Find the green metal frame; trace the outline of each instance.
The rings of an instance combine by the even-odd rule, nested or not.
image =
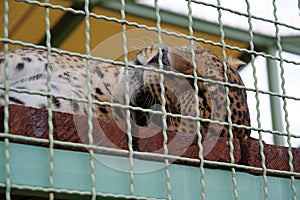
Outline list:
[[[22,144],[9,143],[10,161],[10,178],[12,189],[12,194],[17,194],[19,186],[30,186],[21,190],[23,195],[47,196],[47,192],[42,192],[40,188],[48,189],[49,185],[49,149],[44,147],[30,146]],[[90,195],[86,194],[91,190],[91,183],[89,171],[89,154],[82,152],[54,149],[54,189],[61,191],[55,193],[56,198],[75,199],[90,199]],[[103,199],[113,199],[120,195],[129,195],[130,190],[129,187],[130,184],[129,173],[125,171],[129,168],[129,162],[128,158],[96,154],[95,159],[96,192],[105,195]],[[165,179],[164,163],[134,159],[134,195],[142,197],[148,197],[161,199],[165,199],[167,194]],[[170,164],[169,169],[171,176],[171,194],[174,199],[200,199],[200,171],[198,167],[187,166],[175,164]],[[232,172],[228,170],[213,169],[205,168],[205,194],[207,199],[234,199],[232,181]],[[263,182],[263,178],[243,172],[236,172],[236,179],[238,183],[237,191],[240,199],[248,200],[253,199],[264,199]],[[268,183],[269,199],[292,199],[293,193],[291,189],[291,182],[290,178],[285,178],[268,176]],[[4,142],[0,142],[0,171],[5,172]],[[0,173],[0,192],[3,193],[6,178],[5,173]],[[300,180],[295,180],[295,188],[300,192]],[[109,160],[113,165],[104,164],[103,160]],[[73,191],[73,194],[67,194],[63,189]],[[139,169],[150,169],[142,173]],[[124,171],[116,170],[116,165],[120,169],[124,169]],[[151,171],[151,165],[156,170]],[[299,193],[297,193],[297,199],[300,198]],[[81,195],[80,192],[87,192]]]

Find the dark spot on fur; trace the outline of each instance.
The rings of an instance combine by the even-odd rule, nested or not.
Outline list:
[[[224,102],[222,101],[224,101],[224,97],[222,96],[220,96],[220,101]]]
[[[110,87],[109,89],[110,85],[109,83],[104,83],[105,88],[106,86],[107,91],[110,91]]]
[[[0,58],[0,64],[4,62],[5,59],[4,58]]]
[[[17,104],[23,105],[26,104],[22,101],[14,97],[9,97],[9,99],[12,103],[13,102]]]
[[[22,57],[22,60],[28,62],[32,62],[32,59],[29,57]]]
[[[17,64],[16,69],[18,71],[20,71],[24,69],[24,63],[21,62]]]
[[[39,54],[43,54],[44,52],[44,50],[37,50],[36,52]]]
[[[41,74],[36,74],[38,75],[31,76],[28,80],[28,81],[32,81],[40,79],[43,75]]]
[[[52,100],[52,102],[55,106],[56,108],[60,108],[61,105],[59,99],[54,97]]]
[[[87,112],[86,108],[84,108],[84,114],[87,115],[88,115],[88,110]]]
[[[91,96],[93,99],[97,99],[99,101],[96,95],[92,94],[91,95]]]
[[[69,77],[70,75],[70,73],[68,72],[64,72],[64,76]]]
[[[99,68],[97,67],[94,71],[94,73],[96,73],[98,77],[102,79],[104,75],[103,74]]]
[[[45,63],[45,69],[46,71],[48,67],[48,63]],[[50,70],[52,70],[52,65],[50,64],[49,68],[50,66]]]
[[[109,113],[108,112],[105,108],[101,107],[99,107],[99,111],[105,114]]]
[[[16,88],[21,89],[29,89],[27,87],[23,86],[16,86]]]
[[[73,101],[69,102],[71,103],[71,106],[74,113],[78,113],[79,111],[79,104],[77,102]]]
[[[95,90],[97,94],[102,95],[104,94],[101,90],[100,88],[96,88]]]
[[[45,109],[46,107],[46,105],[45,104],[41,104],[37,106],[40,108]]]
[[[192,124],[191,124],[188,126],[192,129],[195,129],[195,126]]]
[[[50,86],[51,84],[51,89],[53,89],[57,91],[59,91],[59,88],[55,85],[51,83]]]
[[[241,117],[243,112],[239,110],[238,112],[238,116]]]
[[[233,115],[237,115],[237,110],[234,108],[232,111]]]

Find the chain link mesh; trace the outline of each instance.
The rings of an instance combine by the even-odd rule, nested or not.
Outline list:
[[[247,8],[247,14],[221,6],[220,0],[217,1],[217,5],[194,0],[187,0],[188,16],[189,23],[188,25],[189,35],[182,34],[162,29],[160,11],[158,0],[154,0],[154,7],[157,20],[156,27],[151,27],[126,20],[126,5],[125,0],[121,0],[121,19],[93,13],[89,9],[90,2],[85,0],[84,10],[77,10],[49,3],[49,1],[42,2],[25,0],[18,1],[46,8],[45,20],[46,24],[46,47],[10,39],[8,33],[8,15],[9,9],[8,0],[4,0],[4,37],[0,39],[4,44],[5,68],[5,83],[0,88],[5,91],[4,120],[4,132],[0,133],[0,137],[4,139],[6,184],[0,183],[0,187],[5,187],[5,193],[6,199],[11,199],[11,188],[49,193],[49,199],[54,199],[54,193],[89,195],[95,200],[98,196],[129,199],[133,197],[137,199],[154,199],[135,196],[134,181],[134,155],[148,157],[164,158],[164,168],[167,193],[167,199],[172,199],[171,179],[169,158],[198,164],[200,170],[201,198],[205,200],[205,173],[204,164],[209,164],[227,167],[231,167],[234,199],[239,199],[236,169],[262,171],[263,179],[264,200],[269,198],[267,173],[285,174],[291,177],[291,186],[294,200],[296,197],[295,175],[300,177],[300,173],[294,171],[291,138],[300,138],[300,136],[290,133],[290,126],[288,118],[287,104],[286,99],[300,101],[300,98],[286,94],[284,70],[283,63],[289,63],[300,66],[300,63],[283,57],[281,39],[279,32],[279,27],[286,27],[300,32],[300,28],[278,21],[276,1],[272,1],[274,20],[254,16],[250,11],[250,1],[246,0]],[[126,32],[126,26],[136,27],[157,33],[159,50],[159,68],[150,70],[160,73],[160,79],[162,106],[160,111],[138,108],[129,105],[128,67],[149,70],[149,68],[132,64],[128,60],[128,54]],[[195,91],[194,95],[196,100],[195,108],[199,108],[198,101],[198,89],[197,81],[202,81],[214,83],[226,86],[228,122],[199,118],[199,110],[197,109],[195,117],[169,113],[165,109],[166,102],[164,92],[164,75],[173,75],[188,78],[193,78]],[[11,184],[9,139],[15,139],[43,144],[49,144],[49,188]],[[46,96],[48,100],[47,109],[48,113],[49,139],[30,138],[23,136],[9,134],[9,126],[8,95],[9,91]],[[10,87],[8,83],[8,44],[13,44],[47,50],[47,66],[48,80],[46,93]],[[83,191],[55,188],[53,176],[54,170],[54,145],[80,148],[84,147],[89,150],[89,158],[91,185],[91,191]],[[81,144],[57,141],[53,137],[53,128],[51,104],[51,98],[59,98],[68,100],[88,103],[88,132],[89,144]],[[51,52],[55,52],[87,59],[86,64],[88,95],[88,100],[51,94]],[[94,104],[126,109],[126,121],[129,150],[119,150],[93,145],[92,105]],[[51,47],[51,39],[49,13],[49,9],[56,9],[78,15],[84,15],[86,28],[85,34],[86,40],[85,46],[86,54],[73,53]],[[96,192],[96,184],[94,154],[95,150],[107,153],[116,153],[129,157],[129,184],[130,195],[125,195]],[[125,100],[125,105],[111,102],[101,102],[93,100],[90,76],[90,60],[95,60],[116,65],[124,66],[126,79],[125,86],[126,93]],[[163,127],[163,146],[164,154],[141,152],[132,151],[132,130],[129,110],[134,110],[161,115]],[[115,61],[96,57],[90,55],[90,18],[101,19],[115,23],[122,24],[122,32],[124,56],[124,62]],[[197,121],[196,132],[198,136],[199,159],[194,159],[183,157],[168,155],[167,116],[184,118]],[[162,60],[162,50],[163,42],[161,34],[169,35],[189,40],[192,59],[194,70],[193,75],[185,75],[180,73],[164,71]],[[200,133],[201,122],[209,122],[229,126],[230,163],[205,160],[203,156],[202,137]],[[259,138],[260,154],[262,158],[262,167],[252,167],[234,163],[234,152],[232,127],[243,128],[259,132]],[[208,79],[197,76],[194,47],[194,41],[208,44],[222,48],[225,82]],[[232,123],[228,86],[247,90],[255,93],[258,127],[249,127]],[[199,4],[217,9],[220,35],[220,42],[194,37],[193,30],[192,3]],[[251,55],[251,65],[253,70],[254,88],[228,83],[226,59],[226,49],[235,50]],[[266,161],[261,133],[264,132],[287,137],[290,171],[273,170],[266,167]],[[285,131],[275,131],[261,128],[260,104],[259,93],[282,98],[286,127]],[[250,49],[240,48],[226,44],[222,15],[223,11],[246,17],[249,25]],[[262,56],[269,59],[279,61],[282,94],[258,89],[257,69],[254,63],[255,56]],[[274,24],[276,30],[275,34],[278,51],[278,56],[255,51],[252,20],[254,19]]]

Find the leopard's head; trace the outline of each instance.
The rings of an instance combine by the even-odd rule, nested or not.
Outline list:
[[[157,46],[151,45],[139,51],[136,55],[136,59],[135,64],[144,66],[140,86],[131,94],[130,105],[161,112],[163,104],[164,105],[168,130],[184,133],[196,133],[197,120],[200,122],[201,132],[203,136],[210,135],[217,136],[228,137],[229,133],[228,116],[230,109],[232,125],[232,130],[234,137],[244,140],[249,136],[250,131],[246,129],[238,127],[240,125],[250,126],[250,118],[247,103],[246,92],[242,89],[235,86],[227,85],[229,83],[243,86],[243,82],[238,73],[237,69],[244,65],[240,60],[228,60],[226,64],[227,68],[227,77],[228,83],[225,83],[225,78],[223,62],[217,55],[212,52],[207,50],[200,46],[195,46],[193,50],[196,59],[192,59],[192,55],[190,47],[172,47],[164,46],[161,50],[161,55]],[[145,112],[136,110],[132,112],[133,119],[139,126],[147,126],[151,121],[160,126],[162,125],[162,114],[151,114],[151,112]],[[162,98],[162,91],[164,91],[164,98]],[[193,79],[196,75],[198,80]]]

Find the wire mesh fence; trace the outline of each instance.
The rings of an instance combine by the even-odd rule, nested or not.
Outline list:
[[[1,72],[0,81],[0,97],[3,108],[3,130],[0,134],[3,152],[1,187],[6,200],[16,198],[15,193],[25,195],[30,191],[30,195],[54,199],[66,198],[71,199],[78,195],[82,198],[95,199],[99,198],[152,199],[182,199],[176,180],[176,175],[172,162],[177,161],[198,166],[196,174],[193,180],[197,183],[194,189],[184,189],[189,193],[197,192],[194,197],[203,199],[211,197],[210,169],[204,166],[217,166],[229,169],[230,181],[230,198],[238,199],[244,197],[242,182],[240,171],[253,171],[260,172],[262,179],[259,198],[270,199],[274,197],[273,178],[268,174],[286,176],[282,179],[289,192],[282,192],[280,197],[297,199],[299,187],[299,149],[295,148],[299,143],[299,135],[290,114],[291,110],[288,106],[292,100],[296,107],[300,97],[287,90],[286,65],[297,67],[299,59],[287,55],[284,51],[297,52],[297,37],[281,36],[280,29],[291,29],[294,35],[298,34],[300,27],[278,20],[278,2],[274,1],[269,5],[272,9],[273,19],[259,17],[251,13],[253,5],[251,1],[245,1],[246,12],[227,8],[219,1],[215,4],[199,1],[184,1],[187,11],[185,15],[174,13],[167,18],[166,12],[160,5],[158,0],[152,1],[152,7],[141,6],[142,11],[150,10],[155,23],[151,26],[147,21],[135,21],[132,12],[137,12],[136,3],[123,0],[110,2],[70,1],[67,6],[60,2],[20,0],[13,4],[3,0],[3,33],[0,40],[3,51],[0,55]],[[13,149],[23,147],[15,146],[14,141],[29,142],[47,147],[47,158],[46,169],[42,169],[46,184],[19,184],[15,179],[15,154]],[[10,122],[15,115],[11,112],[9,104],[14,103],[27,105],[32,97],[41,97],[47,120],[47,138],[40,138],[37,131],[34,138],[19,134],[14,134]],[[44,16],[37,16],[43,20],[44,43],[28,41],[15,37],[10,25],[13,5],[19,4],[43,9]],[[32,56],[31,51],[38,52],[47,64],[42,66],[45,83],[41,89],[33,89],[24,84],[26,78],[18,77],[13,79],[12,68],[15,64],[12,51],[15,45],[36,50],[18,50],[26,56]],[[84,179],[88,186],[80,186],[66,187],[60,181],[58,167],[64,158],[55,147],[85,149],[89,152],[82,165],[89,177]],[[53,47],[56,37],[52,20],[57,21],[51,13],[60,12],[81,18],[84,35],[80,35],[83,47],[81,51],[64,50],[63,45]],[[86,114],[86,129],[81,130],[81,117],[72,116],[77,132],[87,138],[81,144],[57,139],[57,128],[56,111],[63,111],[57,104],[71,102],[71,114]],[[93,122],[97,108],[103,114],[111,112],[116,124],[126,135],[126,148],[113,148],[101,145],[106,138],[97,138],[93,132],[107,132],[103,126]],[[210,76],[201,76],[199,64],[207,64],[199,60],[199,44],[211,49],[218,49],[220,67],[221,79]],[[227,161],[206,159],[210,152],[204,142],[210,140],[203,131],[204,127],[210,130],[221,127],[216,136],[227,136]],[[140,123],[147,127],[156,126],[161,132],[159,151],[142,152],[142,142],[136,143],[136,138],[143,137],[137,129],[143,129]],[[247,118],[245,113],[240,115],[231,107],[234,102],[231,95],[234,91],[247,91],[249,104],[254,105],[250,110],[252,125],[234,121],[235,117]],[[258,166],[243,162],[235,153],[238,149],[243,154],[243,143],[247,143],[247,134],[239,138],[237,132],[241,130],[251,133],[250,137],[257,137],[255,148],[260,157]],[[115,186],[108,184],[108,188],[100,188],[105,185],[99,176],[99,162],[126,175],[121,178],[115,177],[127,186],[124,193],[109,188]],[[216,37],[201,37],[197,32],[204,31],[194,13],[198,12],[197,5],[216,10],[217,21],[204,28],[212,27],[216,33]],[[232,81],[232,65],[228,60],[233,53],[249,63],[243,70],[250,70],[252,85],[243,85]],[[241,30],[236,34],[242,44],[227,42],[228,33],[231,29],[224,25],[224,16],[227,12],[244,18],[247,22],[248,30]],[[95,20],[117,25],[120,35],[105,43],[101,43],[100,51],[94,43],[93,29],[100,29],[104,36],[106,27],[94,27]],[[74,72],[71,93],[56,92],[56,88],[65,82],[54,83],[57,77],[63,77],[68,81],[66,73],[58,75],[53,67],[57,64],[61,69],[70,64],[74,69],[79,62],[83,65]],[[147,185],[143,189],[136,183],[144,183],[139,174],[157,170],[162,169],[160,176],[155,176],[162,184],[163,189],[153,196],[140,190],[147,190]],[[275,137],[275,143],[286,146],[276,152],[286,153],[284,163],[278,165],[287,165],[287,168],[274,168],[269,164],[267,151],[276,146],[270,147],[265,143],[273,143],[265,134]],[[256,62],[257,58],[267,59],[269,87],[261,89],[259,74],[261,71]],[[159,92],[150,106],[143,106],[148,99],[138,95],[140,88],[147,89],[155,84]],[[275,32],[270,36],[257,34],[254,30],[255,20],[274,25]],[[199,109],[206,101],[202,84],[209,88],[211,102],[217,103],[212,106],[210,118],[203,118],[203,110]],[[184,20],[184,34],[165,28],[164,20],[169,23],[179,16]],[[191,122],[194,136],[169,127],[179,120],[180,125]],[[272,126],[265,126],[264,97],[269,98]],[[144,49],[148,42],[131,43],[131,33],[136,41],[145,33],[151,33],[150,44],[156,44]],[[140,165],[136,158],[161,160],[159,166],[144,164]],[[125,167],[118,162],[112,163],[113,157],[103,157],[99,152],[122,156]],[[146,87],[138,82],[140,78],[135,77],[141,72],[144,79],[149,71],[151,83]],[[191,113],[172,112],[172,105],[181,106],[180,110],[185,111],[186,107],[190,106]],[[82,76],[83,96],[75,94],[81,90],[73,87]],[[191,145],[198,146],[194,150],[195,157],[183,156]],[[111,96],[106,101],[96,97],[106,89]],[[180,71],[174,66],[189,63],[189,72]],[[178,40],[187,47],[166,47],[165,44],[173,44]],[[225,118],[215,117],[220,103],[224,113]],[[100,7],[119,13],[117,18],[104,10],[96,10]],[[109,57],[99,55],[99,51],[105,52],[109,45],[114,46],[108,51]],[[109,84],[105,84],[104,68],[109,75]],[[26,97],[26,103],[17,102],[16,97]],[[175,147],[183,141],[187,142],[188,147]],[[146,64],[139,57],[142,53],[146,54]],[[114,89],[110,84],[122,84],[121,88]],[[98,90],[93,86],[95,82],[104,87]],[[117,79],[114,73],[122,74],[122,79]],[[220,145],[216,138],[210,145]],[[224,97],[221,103],[213,98]],[[180,132],[174,136],[170,135],[170,131]],[[186,99],[191,100],[192,105],[184,103]],[[111,45],[115,40],[119,42],[118,46]],[[184,138],[172,143],[178,136]],[[57,57],[64,59],[60,65]],[[38,79],[31,74],[28,79]],[[237,144],[236,138],[240,139],[241,146]],[[220,92],[214,95],[212,88]],[[175,61],[170,60],[173,52]],[[177,90],[185,95],[178,96]],[[75,111],[78,106],[82,113]],[[73,41],[70,46],[78,46]],[[67,62],[76,58],[77,62]],[[25,148],[36,149],[32,145]],[[29,106],[38,107],[29,102]],[[115,126],[110,121],[108,126]],[[132,103],[133,96],[137,102]],[[113,51],[122,52],[116,55]],[[165,37],[171,38],[169,43]],[[21,70],[25,67],[17,65]],[[143,133],[151,131],[147,128]],[[145,140],[151,142],[150,137]],[[178,182],[185,183],[185,179]],[[149,95],[143,91],[144,96]],[[168,96],[173,94],[176,98]]]

